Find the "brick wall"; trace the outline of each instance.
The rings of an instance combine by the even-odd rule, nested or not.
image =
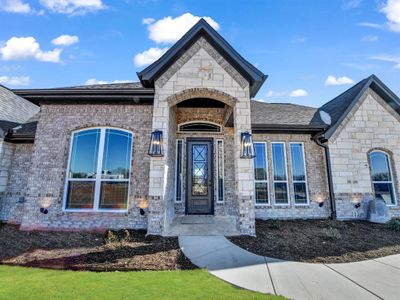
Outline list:
[[[269,205],[256,205],[256,217],[262,219],[275,219],[318,218],[326,218],[330,216],[330,210],[329,195],[326,172],[324,153],[323,149],[313,142],[310,135],[296,134],[254,134],[254,142],[267,142],[268,172],[268,177]],[[286,151],[289,194],[289,205],[274,205],[273,196],[273,179],[272,167],[271,142],[284,142]],[[294,206],[294,194],[292,180],[290,153],[289,142],[302,142],[304,146],[304,153],[306,165],[307,185],[309,195],[310,205]],[[320,201],[324,201],[324,205],[319,207]]]
[[[149,167],[149,159],[147,152],[149,143],[152,118],[152,105],[94,105],[84,104],[78,105],[68,104],[58,105],[42,104],[41,112],[36,134],[35,147],[32,158],[32,166],[30,175],[28,179],[28,195],[26,199],[22,221],[22,228],[67,229],[142,228],[146,228],[147,216],[140,216],[138,207],[139,203],[147,202]],[[62,207],[65,178],[71,134],[75,130],[94,126],[107,126],[125,129],[133,132],[134,136],[130,192],[128,204],[128,213],[84,212],[64,212]],[[47,207],[49,212],[46,216],[39,211],[41,207]]]
[[[364,219],[366,216],[367,204],[369,200],[373,198],[372,186],[368,158],[368,152],[374,149],[379,149],[386,150],[391,156],[394,179],[397,198],[399,200],[399,183],[397,174],[400,172],[400,117],[387,103],[376,94],[373,90],[369,89],[360,101],[352,110],[332,137],[329,144],[331,156],[333,180],[337,209],[338,218],[345,219]],[[392,216],[400,216],[400,210],[398,205],[389,208]],[[361,207],[357,209],[354,204],[361,202]]]
[[[27,190],[28,178],[30,174],[31,160],[33,152],[34,146],[33,144],[16,144],[11,146],[13,146],[14,150],[11,157],[9,159],[10,165],[6,191],[1,197],[3,202],[3,206],[0,210],[0,220],[9,221],[7,222],[19,224],[22,218],[24,202],[27,195]]]

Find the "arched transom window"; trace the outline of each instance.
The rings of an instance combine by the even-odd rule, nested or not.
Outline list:
[[[180,132],[221,132],[221,126],[217,124],[209,122],[196,121],[180,124],[178,128]]]
[[[133,138],[132,133],[120,129],[106,128],[92,128],[75,132],[72,137],[64,197],[65,209],[73,211],[127,211],[130,172],[132,145]]]
[[[371,151],[369,155],[371,174],[371,178],[374,190],[375,198],[380,198],[384,200],[388,205],[395,205],[396,201],[393,181],[392,170],[389,155],[382,151]]]

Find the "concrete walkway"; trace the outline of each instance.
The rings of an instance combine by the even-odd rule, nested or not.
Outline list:
[[[285,296],[291,299],[349,299],[353,300],[360,299],[400,299],[400,255],[396,255],[367,261],[342,264],[315,264],[285,261],[257,255],[249,252],[233,244],[222,236],[179,236],[179,242],[183,252],[194,264],[202,268],[207,268],[210,273],[221,279],[239,287],[259,292]]]

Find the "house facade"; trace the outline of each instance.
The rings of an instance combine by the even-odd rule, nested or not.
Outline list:
[[[191,29],[157,61],[137,74],[141,82],[135,83],[96,85],[49,89],[13,90],[14,94],[33,107],[34,120],[15,120],[15,124],[4,125],[0,143],[0,158],[2,177],[0,195],[0,216],[3,221],[21,225],[21,229],[90,230],[121,228],[146,229],[149,234],[169,235],[173,223],[182,216],[209,215],[229,222],[233,233],[255,235],[255,218],[266,219],[316,218],[365,219],[371,201],[377,198],[385,200],[391,217],[400,217],[398,202],[399,189],[397,175],[400,170],[400,100],[374,74],[319,108],[288,104],[263,103],[251,100],[268,77],[238,54],[205,20],[201,20]]]

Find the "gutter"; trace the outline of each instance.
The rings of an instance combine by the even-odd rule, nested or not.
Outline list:
[[[312,139],[316,144],[324,149],[326,163],[327,171],[328,185],[330,202],[331,212],[331,217],[332,221],[337,219],[336,206],[334,194],[332,175],[332,170],[331,166],[330,153],[329,147],[325,142],[327,141],[322,133],[320,133],[312,137]],[[324,140],[324,143],[321,142],[321,140]]]

